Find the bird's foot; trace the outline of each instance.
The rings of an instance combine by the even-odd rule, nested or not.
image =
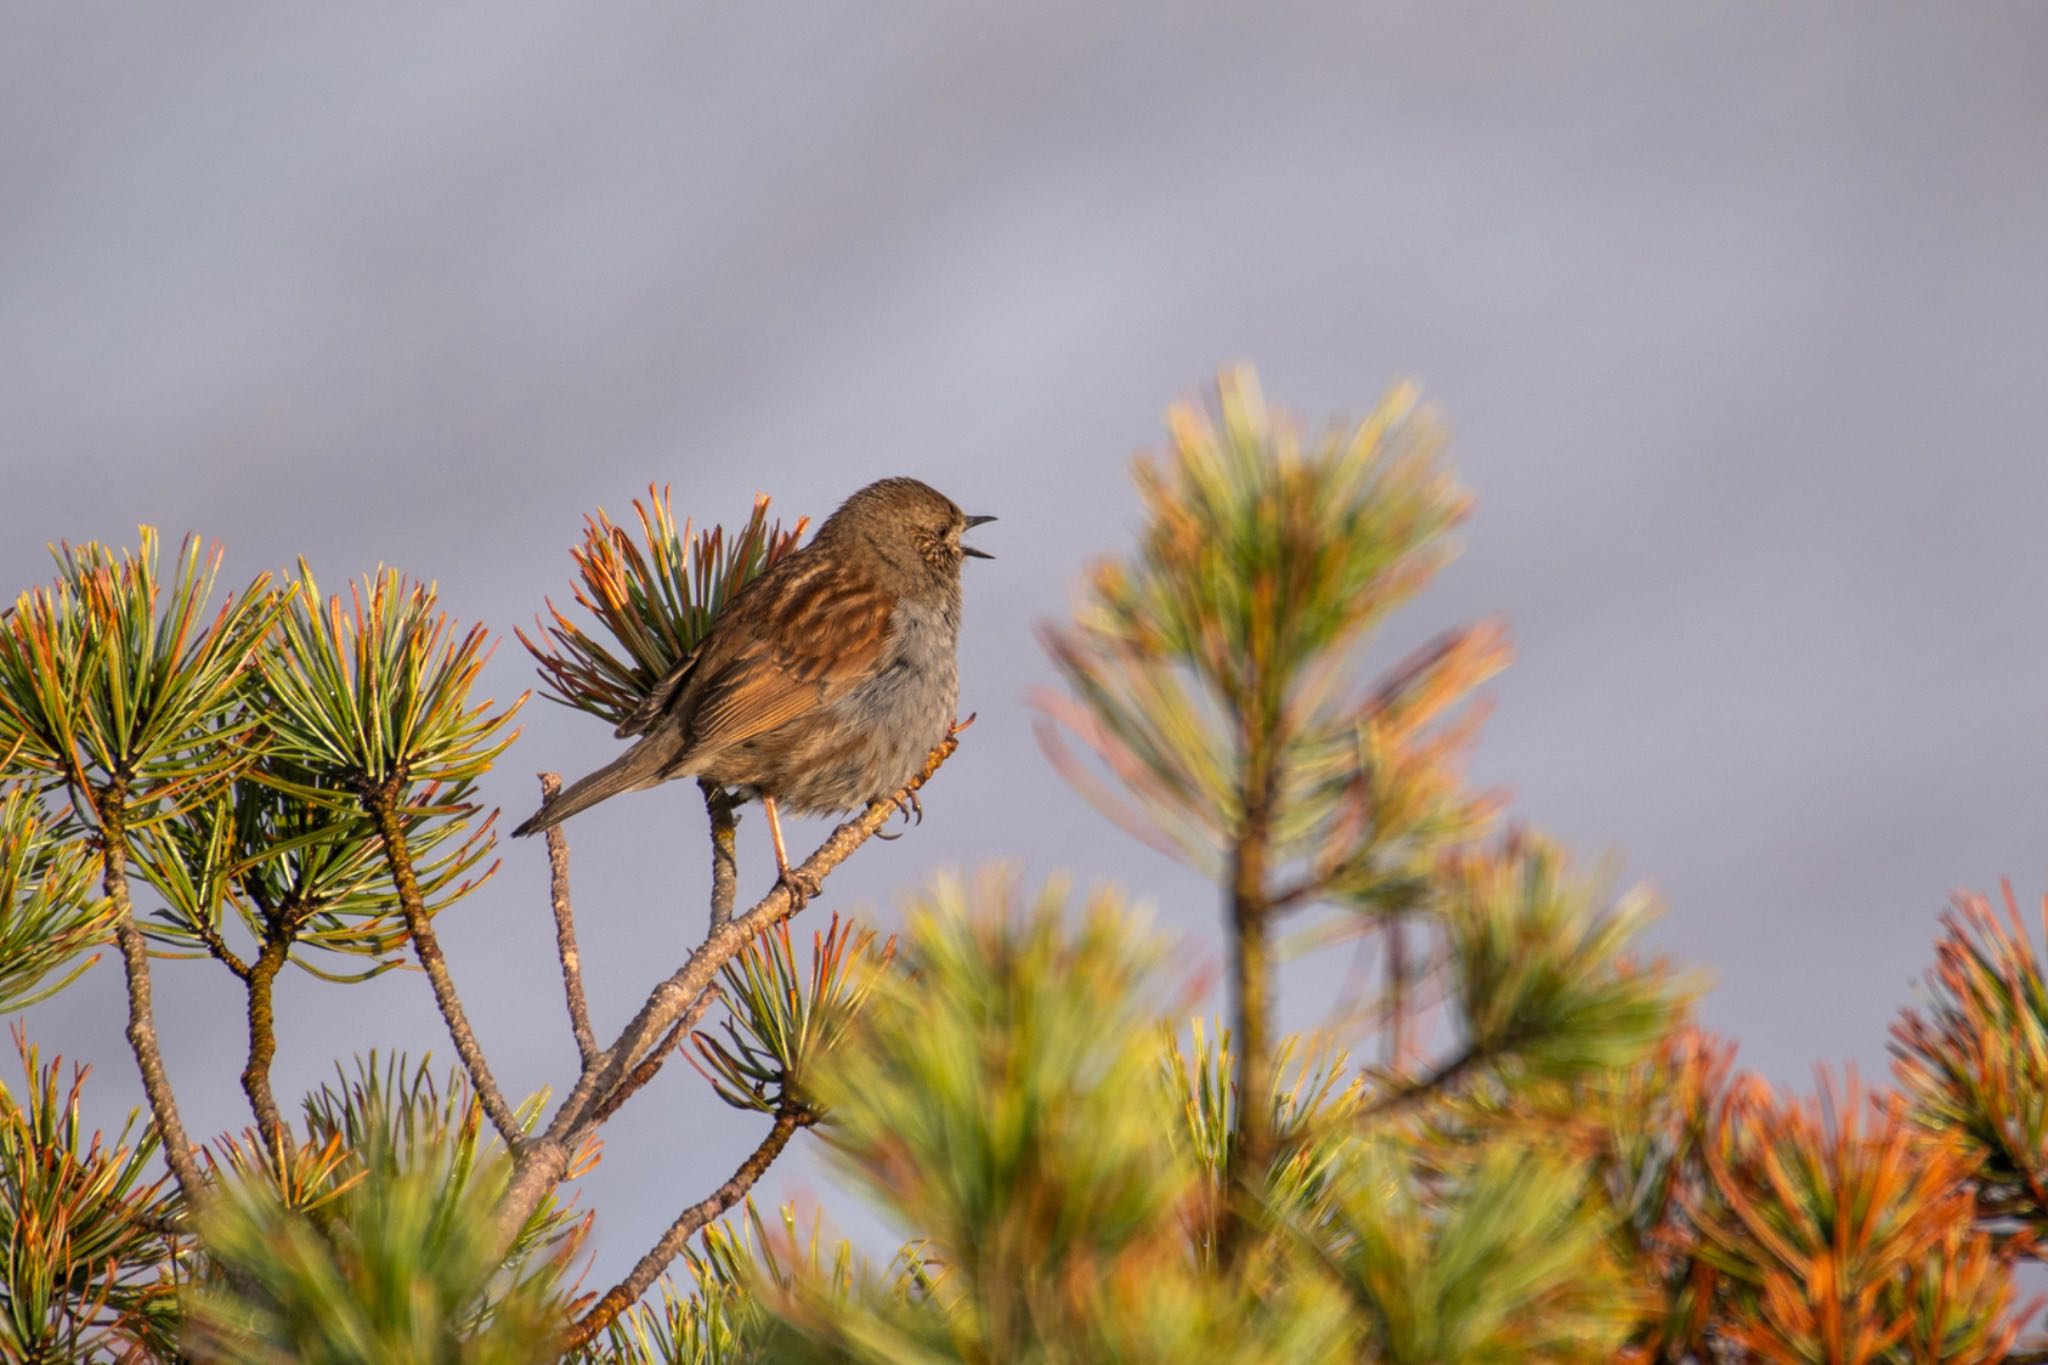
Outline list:
[[[801,908],[822,892],[822,880],[816,875],[803,870],[784,866],[779,870],[778,883],[788,894],[794,907]]]
[[[978,716],[978,712],[971,712],[965,720],[956,719],[949,727],[947,738],[954,738],[972,726]]]

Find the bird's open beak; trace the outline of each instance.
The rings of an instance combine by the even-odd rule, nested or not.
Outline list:
[[[964,527],[970,529],[998,519],[993,515],[977,515],[964,517]],[[993,560],[993,555],[986,551],[976,548],[962,545],[961,553],[966,556]]]

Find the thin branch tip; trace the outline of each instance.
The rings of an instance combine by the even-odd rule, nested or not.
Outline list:
[[[550,902],[556,929],[556,945],[562,972],[566,1006],[581,1065],[587,1068],[599,1052],[590,1019],[582,976],[578,943],[575,930],[569,880],[569,856],[565,829],[558,823],[546,829],[545,838],[550,870]],[[538,775],[543,800],[542,809],[555,798],[562,786],[559,773],[543,772]]]

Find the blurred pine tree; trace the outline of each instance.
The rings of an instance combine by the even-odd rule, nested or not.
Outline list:
[[[433,923],[497,866],[475,786],[511,742],[511,712],[470,696],[489,639],[438,614],[433,589],[383,571],[326,600],[306,567],[210,607],[216,565],[189,541],[167,580],[148,530],[137,552],[60,548],[55,579],[0,614],[0,996],[9,1010],[64,988],[109,938],[120,948],[150,1124],[106,1141],[81,1129],[78,1090],[21,1039],[26,1086],[0,1092],[0,1361],[932,1362],[1976,1362],[2048,1360],[2048,1346],[2024,1344],[2013,1276],[2048,1234],[2048,976],[2016,908],[1965,897],[1945,923],[1924,1000],[1895,1027],[1896,1093],[1823,1084],[1813,1101],[1778,1097],[1687,1022],[1697,981],[1637,952],[1653,901],[1576,871],[1552,842],[1495,828],[1498,801],[1460,775],[1484,708],[1474,694],[1509,658],[1498,623],[1468,624],[1369,674],[1375,632],[1445,564],[1470,502],[1443,468],[1441,428],[1409,389],[1311,439],[1240,369],[1168,416],[1168,449],[1136,466],[1146,519],[1132,554],[1092,568],[1076,617],[1044,636],[1066,689],[1040,698],[1047,751],[1106,816],[1214,881],[1228,951],[1228,1018],[1208,1018],[1171,948],[1117,892],[1026,887],[1000,870],[931,884],[895,943],[836,918],[799,954],[787,888],[734,905],[732,796],[707,789],[713,872],[706,934],[608,1044],[590,1028],[560,832],[550,836],[554,926],[579,1069],[559,1102],[502,1095],[437,942]],[[751,577],[797,544],[758,500],[739,534],[693,530],[654,489],[629,524],[588,519],[573,593],[592,625],[554,608],[531,640],[547,696],[609,722],[629,711]],[[582,1231],[560,1188],[597,1159],[599,1131],[681,1050],[724,1101],[770,1125],[738,1170],[696,1173],[671,1227],[618,1285],[587,1295],[573,1278]],[[288,1118],[271,1091],[273,981],[288,961],[345,984],[403,964],[424,968],[461,1064],[444,1078],[402,1059],[360,1061]],[[151,957],[212,960],[246,1000],[249,1132],[191,1143],[156,1046]],[[755,1181],[801,1132],[910,1240],[883,1266],[748,1201]],[[1341,1018],[1313,1037],[1277,1031],[1283,928],[1311,947],[1364,939],[1380,965]],[[804,865],[821,879],[904,808],[960,741],[949,735],[914,783],[841,825]]]

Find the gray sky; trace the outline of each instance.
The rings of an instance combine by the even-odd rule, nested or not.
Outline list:
[[[438,581],[453,612],[507,634],[565,586],[581,514],[663,480],[699,519],[737,519],[757,488],[814,515],[874,476],[912,472],[1001,521],[979,537],[1000,559],[970,566],[962,703],[982,718],[909,839],[869,849],[834,879],[828,907],[892,907],[933,868],[1002,857],[1116,880],[1213,944],[1214,896],[1186,873],[1101,825],[1037,755],[1022,694],[1048,678],[1031,626],[1063,610],[1082,562],[1125,544],[1136,513],[1125,460],[1158,438],[1160,410],[1233,359],[1257,362],[1271,398],[1311,417],[1365,410],[1393,378],[1417,377],[1450,418],[1458,468],[1480,496],[1467,554],[1401,627],[1405,639],[1493,610],[1510,615],[1521,661],[1499,682],[1479,774],[1513,786],[1516,815],[1661,886],[1672,907],[1655,943],[1718,981],[1703,1014],[1775,1080],[1804,1082],[1815,1059],[1882,1067],[1883,1031],[1922,965],[1946,892],[2010,875],[2029,900],[2048,882],[2043,782],[2048,391],[2048,10],[1697,6],[957,7],[128,6],[15,4],[0,26],[0,576],[7,594],[47,576],[44,541],[198,530],[226,539],[237,580],[305,553],[330,584],[385,561]],[[573,826],[578,900],[599,1023],[614,1028],[700,931],[705,871],[693,788],[616,801]],[[452,964],[503,1080],[521,1091],[570,1079],[539,846],[520,843],[497,881],[443,923]],[[608,1280],[757,1136],[681,1066],[625,1113],[583,1197],[601,1211],[596,1281]],[[298,1094],[349,1051],[447,1045],[420,978],[394,975],[353,992],[287,977],[278,1090]],[[158,978],[171,1072],[197,1131],[240,1124],[238,998],[217,968],[167,963]],[[117,971],[109,963],[30,1020],[44,1046],[98,1062],[102,1114],[138,1093],[120,1034]],[[598,724],[537,701],[487,797],[524,815],[539,767],[586,771],[613,751]],[[524,653],[508,642],[485,675],[501,698],[531,684]],[[756,819],[741,831],[748,890],[762,886],[767,845]],[[1297,971],[1298,1002],[1325,1000],[1341,960]],[[808,1159],[778,1170],[769,1194],[823,1191]],[[863,1226],[851,1195],[826,1195],[842,1226]]]

